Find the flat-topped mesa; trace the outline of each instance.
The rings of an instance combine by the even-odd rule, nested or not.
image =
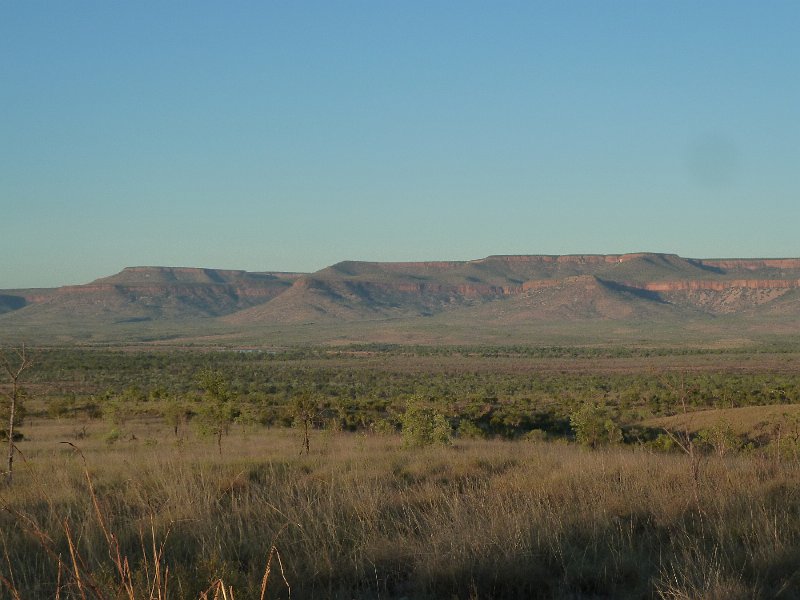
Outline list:
[[[490,262],[548,264],[605,264],[624,263],[635,260],[656,260],[670,262],[685,262],[702,267],[724,270],[757,270],[761,269],[800,270],[800,258],[767,258],[745,259],[732,258],[708,259],[700,259],[684,258],[674,253],[637,252],[618,254],[578,254],[556,255],[491,255],[484,258],[467,261],[468,263],[479,264]],[[450,265],[459,263],[446,263]]]
[[[65,286],[53,290],[53,294],[40,304],[51,312],[60,308],[72,318],[77,314],[95,318],[99,311],[107,318],[115,322],[130,318],[140,318],[143,314],[152,319],[216,317],[270,301],[290,287],[298,275],[292,274],[251,273],[246,271],[181,267],[130,267],[112,276],[98,279],[89,284]]]
[[[315,273],[314,276],[344,276],[355,277],[389,273],[399,274],[439,273],[457,269],[468,263],[461,261],[432,261],[398,262],[354,261],[342,261]]]
[[[465,264],[465,261],[413,261],[411,262],[383,263],[371,263],[377,265],[382,265],[389,270],[394,269],[400,270],[405,269],[444,269],[457,268]]]
[[[67,286],[57,289],[56,293],[85,293],[109,291],[113,289],[120,290],[133,290],[144,293],[148,290],[170,290],[175,293],[194,287],[225,289],[246,297],[262,297],[275,295],[273,288],[284,288],[303,275],[298,273],[264,272],[250,272],[242,270],[213,269],[182,267],[129,267],[114,275],[98,279],[89,284],[77,286]]]
[[[576,264],[609,264],[622,263],[639,259],[678,260],[683,260],[676,254],[644,252],[637,253],[613,254],[578,254],[556,255],[494,255],[468,262],[474,263],[499,262],[515,263]]]
[[[247,277],[248,273],[243,270],[229,270],[204,268],[182,267],[138,266],[136,267],[127,267],[117,274],[95,280],[92,284],[125,284],[132,285],[136,284],[173,283],[201,283],[205,284],[218,283],[227,283]]]

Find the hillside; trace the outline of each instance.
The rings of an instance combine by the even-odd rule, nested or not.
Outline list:
[[[646,427],[693,433],[718,427],[725,427],[738,436],[746,436],[753,440],[773,437],[778,434],[795,436],[800,434],[800,406],[793,404],[779,404],[775,405],[753,406],[718,409],[698,410],[667,417],[650,418],[640,423]]]
[[[800,334],[800,259],[687,259],[674,254],[637,253],[620,255],[496,255],[477,260],[392,263],[344,261],[310,274],[167,267],[133,267],[84,285],[45,290],[0,290],[0,320],[6,340],[8,336],[89,340],[192,338],[211,336],[258,341],[265,331],[272,341],[333,340],[463,340],[534,339],[544,330],[557,337],[560,332],[591,342],[596,334],[655,339],[666,333],[679,340],[684,333],[718,339],[742,336]]]

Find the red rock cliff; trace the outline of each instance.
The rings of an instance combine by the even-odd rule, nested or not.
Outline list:
[[[783,289],[800,287],[800,280],[796,279],[774,280],[752,279],[739,279],[737,280],[693,280],[640,283],[621,282],[627,287],[658,292],[692,291],[701,290],[721,291],[734,288],[759,289]]]

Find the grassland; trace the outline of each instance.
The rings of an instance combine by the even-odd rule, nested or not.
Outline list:
[[[329,598],[799,598],[800,590],[800,445],[794,431],[800,394],[800,354],[787,347],[780,351],[548,348],[420,348],[371,346],[340,349],[297,349],[280,353],[172,349],[39,349],[39,361],[28,382],[29,398],[13,487],[0,489],[0,598],[211,598],[234,590],[235,598],[256,598],[263,597]],[[198,384],[198,372],[211,367],[225,374],[237,412],[219,446],[197,426],[210,399]],[[413,445],[402,435],[409,402],[421,402],[444,417],[453,430],[449,445]],[[292,427],[294,396],[310,392],[317,401],[308,454],[302,452],[301,430]],[[578,429],[587,406],[601,425],[599,437],[582,445]],[[621,436],[604,436],[607,421]],[[773,426],[753,429],[769,415]],[[688,443],[691,454],[669,441]]]
[[[133,581],[144,589],[152,531],[158,546],[163,543],[162,570],[169,568],[169,597],[197,598],[217,580],[235,588],[238,597],[257,597],[272,544],[279,552],[284,574],[276,563],[268,583],[268,597],[318,597],[369,597],[710,598],[797,597],[800,556],[800,470],[797,463],[756,456],[706,460],[696,482],[683,456],[628,449],[589,450],[562,444],[496,441],[460,441],[448,448],[403,449],[398,437],[316,432],[310,456],[298,456],[299,440],[294,432],[279,430],[234,433],[221,457],[207,440],[195,440],[176,445],[162,442],[167,433],[141,423],[133,430],[138,440],[107,447],[92,427],[81,442],[107,528],[115,533],[133,571]],[[65,523],[82,558],[81,575],[109,597],[118,597],[117,578],[78,455],[57,441],[73,439],[69,424],[32,426],[25,464],[13,489],[2,492],[4,573],[23,597],[56,597],[58,562],[44,552],[35,530],[47,531],[49,547],[69,565]],[[79,597],[80,589],[63,569],[61,597]]]

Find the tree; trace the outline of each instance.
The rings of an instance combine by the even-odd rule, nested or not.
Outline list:
[[[221,443],[223,434],[226,434],[238,415],[234,402],[234,395],[221,372],[210,369],[203,369],[198,376],[198,383],[204,392],[204,401],[198,415],[199,432],[214,436],[217,442],[219,453],[222,453]]]
[[[304,450],[307,456],[310,452],[310,430],[314,422],[318,417],[321,411],[318,397],[310,391],[300,391],[292,397],[290,409],[293,419],[293,424],[301,430],[303,435],[303,445],[301,449],[301,455]]]
[[[682,375],[674,381],[665,378],[664,384],[674,395],[680,404],[684,421],[683,430],[676,433],[664,427],[665,434],[679,447],[689,460],[690,470],[693,486],[693,494],[696,507],[700,510],[700,494],[701,462],[703,457],[698,444],[690,431],[690,419],[687,404],[689,397],[697,391],[687,387],[684,379]]]
[[[25,371],[33,366],[33,361],[27,352],[24,343],[21,347],[10,352],[0,351],[0,363],[5,371],[11,383],[11,391],[3,394],[5,396],[8,410],[8,427],[6,431],[8,442],[8,450],[6,480],[7,484],[11,485],[13,477],[14,439],[16,422],[21,400],[24,395],[24,391],[20,386],[20,379]]]
[[[192,414],[189,405],[177,396],[167,395],[163,400],[162,414],[168,425],[172,428],[176,439],[180,437],[179,434],[182,428],[188,421]]]

